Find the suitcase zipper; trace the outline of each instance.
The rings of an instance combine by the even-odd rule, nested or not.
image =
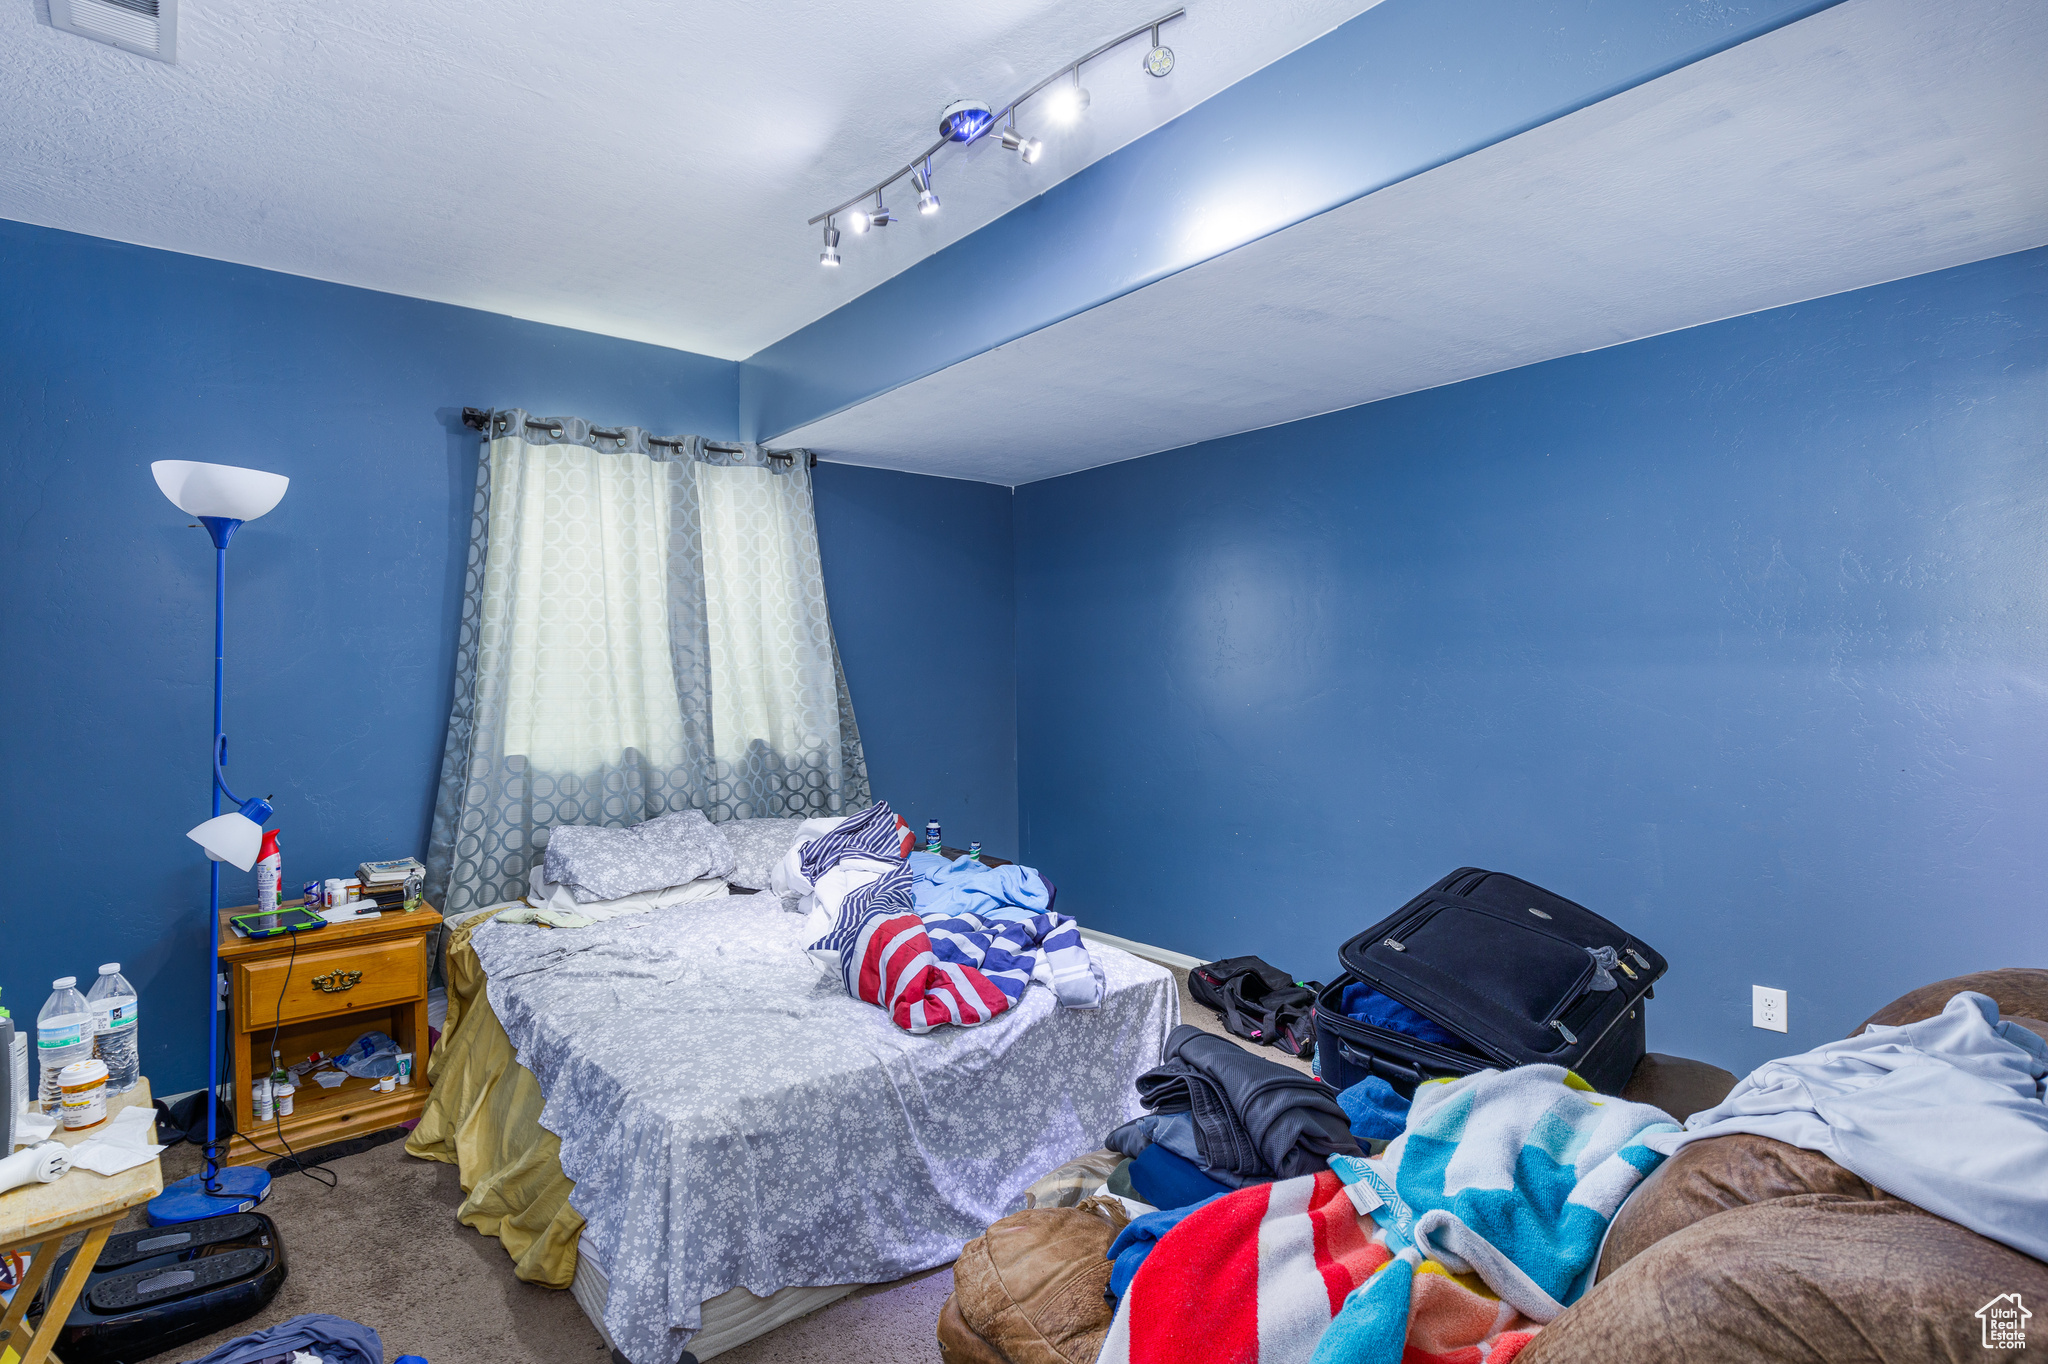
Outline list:
[[[1562,1037],[1567,1045],[1576,1045],[1578,1040],[1575,1034],[1561,1021],[1554,1019],[1549,1023]]]

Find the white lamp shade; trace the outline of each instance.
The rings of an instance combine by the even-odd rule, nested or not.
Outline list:
[[[284,476],[240,467],[179,460],[165,460],[152,463],[152,473],[165,496],[188,515],[226,518],[245,522],[262,516],[275,507],[286,492],[290,480]]]
[[[229,863],[244,871],[252,868],[259,854],[263,832],[261,826],[239,812],[230,812],[210,819],[188,832],[188,837],[201,845],[211,859]]]

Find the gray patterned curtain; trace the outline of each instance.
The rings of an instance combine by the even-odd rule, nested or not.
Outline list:
[[[717,821],[748,817],[805,817],[859,810],[870,803],[868,776],[821,581],[808,461],[772,458],[756,444],[716,453],[698,436],[653,444],[641,428],[605,429],[574,418],[532,418],[518,409],[496,413],[479,465],[452,706],[427,864],[428,896],[450,915],[519,896],[555,825],[623,826],[690,807]]]

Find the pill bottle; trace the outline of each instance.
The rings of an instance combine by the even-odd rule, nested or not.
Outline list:
[[[93,1126],[106,1119],[108,1069],[104,1061],[94,1058],[69,1064],[59,1072],[62,1123],[67,1130],[78,1130]]]

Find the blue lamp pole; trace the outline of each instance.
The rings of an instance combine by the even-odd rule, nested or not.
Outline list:
[[[204,524],[216,549],[211,818],[187,834],[205,849],[210,859],[208,912],[205,929],[209,947],[207,1061],[207,1138],[202,1172],[175,1182],[149,1204],[148,1217],[153,1226],[187,1222],[252,1208],[268,1195],[271,1180],[267,1172],[255,1167],[221,1168],[219,1162],[220,1016],[219,922],[221,861],[230,861],[245,871],[254,865],[272,808],[265,799],[240,800],[227,785],[223,771],[226,749],[224,726],[226,559],[228,543],[242,524],[269,511],[280,500],[289,482],[282,476],[236,467],[162,460],[151,467],[159,486],[174,504]],[[238,808],[222,815],[222,795]]]

